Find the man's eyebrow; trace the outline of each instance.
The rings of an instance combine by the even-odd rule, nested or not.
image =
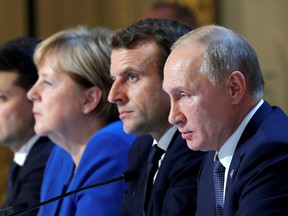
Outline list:
[[[122,76],[123,76],[127,75],[131,73],[140,74],[138,75],[144,74],[142,70],[141,69],[133,68],[129,66],[130,67],[128,67],[123,70],[117,75]]]

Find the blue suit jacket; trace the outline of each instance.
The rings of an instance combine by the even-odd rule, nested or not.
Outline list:
[[[44,170],[48,159],[52,149],[54,145],[47,137],[40,137],[33,147],[31,149],[28,155],[24,164],[20,169],[18,173],[17,178],[13,186],[13,191],[8,197],[3,207],[14,206],[18,204],[26,204],[30,206],[35,204],[40,201],[40,193],[43,176]],[[38,210],[31,212],[23,215],[36,215]]]
[[[160,167],[152,190],[151,197],[148,208],[148,215],[152,216],[177,216],[194,215],[196,208],[196,193],[197,187],[196,183],[199,170],[205,153],[192,151],[187,146],[186,141],[182,139],[178,131],[177,130],[166,152]],[[134,182],[128,183],[128,190],[126,191],[119,215],[124,216],[139,216],[143,215],[143,204],[146,169],[146,164],[150,149],[153,143],[153,138],[149,135],[144,135],[137,138],[137,139],[132,146],[129,155],[129,161],[128,163],[129,169],[137,169],[140,173],[140,178]]]
[[[109,180],[118,176],[127,169],[127,158],[129,149],[131,144],[134,140],[135,136],[125,134],[122,128],[122,121],[117,121],[96,132],[87,145],[74,176],[74,164],[70,155],[60,147],[56,146],[49,159],[45,173],[41,194],[41,201],[47,200],[67,192],[83,187]],[[109,184],[92,188],[67,197],[62,200],[53,202],[41,207],[38,215],[43,216],[59,216],[73,216],[77,215],[86,216],[108,216],[117,215],[123,192],[126,188],[124,182],[116,182]]]
[[[247,125],[237,145],[228,173],[225,198],[224,211],[224,216],[228,216],[237,215],[241,216],[262,215],[275,215],[279,216],[288,214],[288,118],[278,107],[272,108],[266,101],[258,110]],[[213,160],[215,152],[210,152],[207,156],[200,174],[197,201],[198,207],[196,216],[215,216],[214,188],[213,183]]]

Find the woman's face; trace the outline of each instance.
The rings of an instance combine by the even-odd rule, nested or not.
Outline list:
[[[37,134],[43,136],[47,136],[56,143],[60,136],[60,138],[66,137],[75,132],[74,126],[80,122],[83,115],[82,106],[85,100],[85,95],[84,97],[85,90],[72,80],[67,73],[55,70],[50,66],[49,58],[46,58],[43,63],[39,66],[38,70],[39,76],[37,81],[27,94],[29,99],[33,102],[33,113],[36,121],[35,128],[34,128]]]

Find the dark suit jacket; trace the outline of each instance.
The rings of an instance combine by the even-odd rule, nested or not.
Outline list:
[[[198,173],[205,153],[201,152],[194,152],[187,147],[186,141],[182,139],[178,131],[177,130],[166,152],[160,167],[152,190],[151,197],[148,208],[148,216],[155,216],[177,216],[194,215],[196,208],[196,197],[197,185],[196,185]],[[124,216],[139,216],[143,215],[143,204],[146,169],[146,164],[149,151],[153,143],[153,138],[149,135],[144,135],[137,138],[137,140],[133,143],[129,153],[129,159],[128,163],[129,169],[135,169],[139,171],[140,175],[139,179],[128,184],[128,188],[125,194],[119,215]]]
[[[16,181],[13,186],[13,192],[9,196],[5,202],[3,207],[14,206],[18,204],[26,204],[30,206],[39,202],[40,200],[40,192],[42,181],[42,176],[45,168],[46,162],[54,145],[49,139],[45,137],[41,137],[35,144],[31,149],[28,155],[24,164],[20,169],[18,173]],[[37,211],[33,211],[28,215],[36,215]]]
[[[224,216],[231,216],[237,215],[241,216],[264,215],[275,215],[279,216],[288,214],[288,117],[277,107],[272,108],[265,101],[252,118],[246,127],[238,143],[229,168],[227,180],[224,209]],[[198,185],[198,195],[197,202],[198,206],[196,216],[215,216],[214,188],[213,183],[213,160],[215,152],[210,152],[207,156],[202,168]]]

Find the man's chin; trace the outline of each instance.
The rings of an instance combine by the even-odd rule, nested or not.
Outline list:
[[[142,135],[140,134],[139,133],[139,128],[134,127],[131,125],[125,124],[125,121],[123,124],[123,129],[125,133],[129,134]]]
[[[190,149],[194,151],[198,151],[199,150],[199,146],[195,145],[195,142],[190,141],[192,140],[187,140],[186,138],[186,143],[189,149]]]
[[[128,134],[132,134],[139,135],[138,133],[133,130],[129,129],[125,129],[124,127],[124,132]]]

